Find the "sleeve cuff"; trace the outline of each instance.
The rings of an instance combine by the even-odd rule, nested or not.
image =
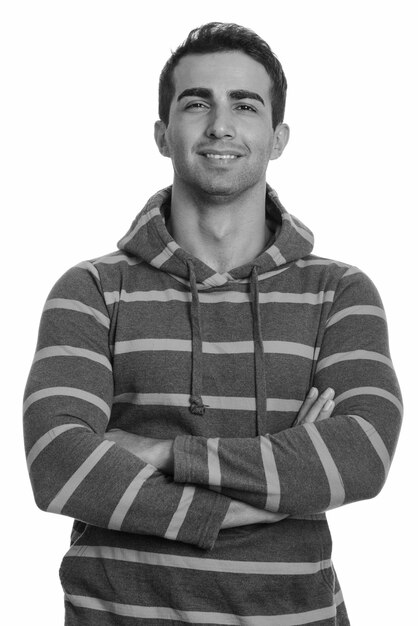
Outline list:
[[[173,447],[174,463],[173,477],[175,482],[185,483],[188,482],[205,486],[209,485],[208,459],[207,448],[207,439],[203,437],[187,436],[179,436],[175,438]]]
[[[174,441],[173,449],[174,457],[174,473],[173,478],[176,483],[187,483],[204,485],[196,495],[196,517],[193,521],[193,511],[189,512],[188,527],[194,530],[200,528],[199,536],[197,545],[203,549],[210,550],[214,545],[231,502],[230,498],[208,488],[207,450],[206,439],[202,437],[184,436],[177,436]],[[202,526],[202,509],[206,514],[205,521]],[[183,541],[190,542],[186,537]]]
[[[231,500],[227,497],[213,492],[209,492],[214,496],[210,506],[209,514],[208,515],[205,526],[202,530],[201,535],[199,539],[198,546],[205,550],[211,550],[214,546],[219,534],[223,522],[230,505]]]

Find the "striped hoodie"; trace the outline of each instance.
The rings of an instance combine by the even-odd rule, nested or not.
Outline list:
[[[43,510],[75,518],[71,547],[63,558],[60,574],[65,595],[66,625],[215,624],[254,626],[341,625],[350,624],[331,557],[331,539],[325,512],[341,505],[375,496],[385,482],[398,437],[402,412],[401,397],[389,352],[385,316],[378,293],[370,280],[358,268],[312,255],[313,234],[283,208],[271,187],[266,188],[266,216],[275,233],[264,251],[252,262],[221,275],[179,247],[164,226],[170,206],[170,187],[152,197],[118,245],[118,252],[72,267],[54,286],[43,311],[37,349],[25,392],[24,425],[28,467],[37,505]],[[102,435],[112,427],[147,436],[174,440],[175,475],[167,476]],[[336,393],[334,414],[322,422],[293,426],[299,409],[312,384],[321,392],[331,386]],[[232,499],[283,514],[282,521],[225,529],[220,528]]]

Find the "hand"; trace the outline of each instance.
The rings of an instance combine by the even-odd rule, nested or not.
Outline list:
[[[312,387],[304,401],[294,422],[293,426],[320,421],[329,418],[335,406],[333,399],[335,394],[334,390],[331,388],[326,389],[322,394],[318,396],[318,388]]]
[[[222,529],[230,528],[259,523],[274,523],[282,520],[288,516],[287,514],[271,512],[263,509],[259,509],[240,501],[232,500],[226,514],[221,526]]]
[[[105,439],[114,442],[140,458],[145,462],[154,466],[161,471],[168,474],[173,474],[174,468],[173,440],[165,440],[141,436],[119,429],[113,429],[108,431],[104,435]]]

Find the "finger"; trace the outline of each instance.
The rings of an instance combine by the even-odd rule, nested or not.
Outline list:
[[[297,418],[295,422],[295,425],[302,423],[305,417],[308,413],[317,399],[318,395],[318,388],[312,387],[309,392],[304,401],[298,413]]]
[[[327,390],[324,395],[321,395],[319,399],[317,404],[312,408],[308,415],[306,419],[307,423],[312,423],[317,421],[321,419],[327,419],[330,415],[334,407],[333,398],[335,394],[333,390]]]
[[[335,394],[334,390],[332,388],[328,388],[326,391],[321,394],[306,415],[302,423],[311,423],[316,421],[321,413],[324,409],[327,402],[332,401]],[[328,417],[329,406],[327,407],[326,417]]]
[[[335,407],[335,402],[332,400],[328,400],[315,421],[318,422],[329,418],[331,415]]]

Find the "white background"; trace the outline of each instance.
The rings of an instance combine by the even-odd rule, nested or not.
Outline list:
[[[63,623],[62,595],[57,570],[68,543],[71,520],[39,511],[34,504],[24,462],[20,410],[23,389],[35,347],[37,328],[43,304],[53,283],[66,269],[82,260],[112,251],[149,195],[171,182],[171,163],[160,156],[153,142],[153,123],[157,116],[157,75],[171,52],[195,25],[214,20],[238,22],[255,30],[270,43],[283,64],[290,85],[286,119],[291,128],[291,141],[282,158],[271,165],[268,178],[287,208],[316,232],[316,253],[355,264],[372,277],[386,305],[393,359],[402,386],[406,408],[404,427],[393,466],[384,490],[377,499],[342,508],[328,515],[334,539],[334,559],[353,626],[412,624],[415,616],[416,524],[416,428],[413,396],[416,366],[416,276],[415,263],[417,192],[417,56],[415,1],[260,0],[247,4],[234,1],[142,3],[138,0],[7,1],[0,5],[1,112],[0,124],[2,252],[1,273],[3,354],[2,487],[2,616],[4,624],[58,625]]]

